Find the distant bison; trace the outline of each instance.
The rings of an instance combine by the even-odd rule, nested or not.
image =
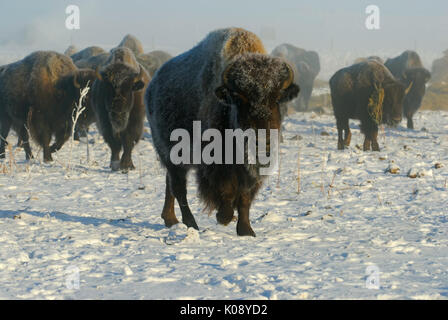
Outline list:
[[[111,149],[111,160],[110,165],[113,171],[135,169],[132,160],[132,151],[135,145],[141,139],[143,132],[143,127],[145,116],[145,110],[143,98],[145,89],[150,79],[149,75],[146,71],[136,60],[134,55],[130,49],[124,47],[113,49],[108,61],[97,71],[97,78],[92,87],[92,105],[95,112],[97,126]],[[123,148],[123,154],[120,161],[120,153]]]
[[[158,51],[153,51],[146,54],[140,54],[140,55],[136,57],[139,63],[144,66],[149,73],[151,77],[154,76],[155,72],[166,62],[172,58],[172,56],[166,52],[157,50]]]
[[[95,46],[91,46],[84,49],[71,55],[70,57],[71,57],[74,63],[75,63],[80,60],[84,60],[89,58],[95,56],[105,53],[105,50],[99,47]]]
[[[70,57],[71,56],[78,52],[78,50],[75,45],[71,45],[65,50],[64,54]]]
[[[276,57],[280,57],[286,59],[293,67],[295,74],[294,82],[300,86],[300,93],[297,99],[293,102],[294,106],[297,111],[307,111],[309,106],[309,102],[313,89],[315,79],[320,71],[320,62],[318,53],[314,51],[307,51],[289,44],[283,44],[276,47],[271,54]]]
[[[366,57],[362,57],[358,58],[354,61],[354,65],[355,64],[368,61],[369,60],[374,60],[380,63],[384,64],[384,60],[381,58],[377,56],[370,56]]]
[[[118,46],[119,47],[124,47],[128,48],[133,52],[136,57],[144,53],[143,46],[141,42],[135,36],[128,34],[123,39]]]
[[[370,150],[377,151],[381,150],[377,141],[378,125],[382,123],[386,123],[393,126],[399,123],[402,118],[403,99],[405,94],[405,88],[400,82],[396,80],[387,68],[382,64],[373,60],[369,60],[342,69],[338,71],[331,77],[330,82],[331,95],[338,132],[338,149],[342,149],[350,144],[351,136],[349,125],[349,119],[357,119],[361,120],[361,131],[365,136],[364,147],[364,151]]]
[[[0,73],[0,114],[1,130],[0,157],[5,157],[5,149],[6,139],[11,127],[16,131],[24,147],[27,159],[32,158],[32,152],[29,143],[29,131],[34,140],[43,148],[44,162],[52,161],[51,153],[59,150],[70,135],[72,126],[72,115],[75,104],[79,100],[80,88],[85,87],[88,82],[92,82],[95,78],[95,72],[91,70],[79,70],[69,57],[55,52],[45,51],[38,51],[17,62],[3,67]],[[50,146],[50,141],[54,134],[56,139],[54,144]]]
[[[187,172],[193,168],[197,169],[200,196],[210,210],[217,210],[217,219],[220,224],[228,225],[234,217],[234,209],[238,210],[237,234],[241,236],[256,236],[250,225],[249,211],[255,196],[262,185],[263,177],[260,173],[260,164],[205,164],[172,163],[170,152],[176,142],[169,139],[174,129],[182,129],[188,131],[191,137],[193,130],[193,121],[200,121],[203,130],[212,129],[224,136],[226,129],[279,129],[281,125],[280,106],[296,97],[299,91],[298,86],[293,83],[294,74],[292,68],[284,60],[267,55],[262,43],[257,36],[243,29],[231,28],[214,31],[192,49],[166,62],[157,72],[146,92],[147,113],[150,124],[154,146],[162,163],[167,168],[165,202],[162,214],[166,227],[178,223],[174,209],[174,202],[177,198],[182,214],[182,221],[189,227],[199,229],[189,208],[186,195]]]
[[[391,71],[393,75],[405,85],[406,91],[403,108],[403,112],[407,119],[407,127],[413,130],[414,126],[413,121],[413,116],[420,107],[426,91],[426,84],[429,80],[431,76],[430,72],[424,68],[417,53],[413,51],[406,51],[396,58],[388,59],[384,65]]]
[[[444,50],[444,56],[440,58],[433,61],[432,66],[431,72],[432,76],[432,81],[433,83],[440,82],[444,82],[448,83],[448,50]]]

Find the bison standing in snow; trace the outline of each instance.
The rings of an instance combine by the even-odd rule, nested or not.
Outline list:
[[[29,131],[34,140],[43,148],[44,162],[52,161],[52,153],[60,149],[70,136],[72,125],[72,115],[74,108],[80,97],[80,89],[86,86],[88,82],[92,83],[95,78],[94,70],[78,69],[69,57],[55,52],[47,51],[38,51],[17,62],[3,67],[0,73],[0,125],[1,131],[0,158],[4,158],[6,139],[12,126],[17,133],[28,159],[32,158],[32,153],[29,142]],[[55,142],[50,146],[51,139],[55,134]]]
[[[236,28],[213,31],[202,41],[192,49],[166,62],[157,72],[146,92],[147,113],[151,128],[154,146],[162,163],[167,168],[165,201],[162,216],[167,227],[178,223],[174,209],[174,202],[176,198],[182,213],[182,221],[189,227],[199,229],[189,208],[186,195],[186,174],[192,167],[197,169],[200,196],[210,210],[217,210],[217,221],[225,226],[233,220],[235,208],[238,212],[237,234],[241,236],[256,236],[250,225],[249,214],[251,204],[263,181],[259,164],[232,164],[206,163],[202,160],[197,164],[173,163],[170,156],[170,151],[176,143],[170,139],[173,130],[178,129],[187,130],[191,137],[195,121],[200,121],[203,130],[213,129],[224,136],[226,129],[279,129],[281,125],[280,106],[296,97],[299,91],[298,86],[293,83],[294,76],[292,68],[284,60],[267,55],[263,45],[257,36],[245,30]],[[194,148],[194,141],[187,146]]]
[[[429,80],[431,76],[430,72],[426,69],[423,66],[419,56],[415,51],[404,51],[400,56],[387,60],[384,65],[391,71],[393,75],[405,85],[406,89],[406,94],[404,99],[403,112],[407,119],[407,127],[413,130],[414,126],[413,121],[413,116],[420,107],[426,91],[426,84]]]
[[[112,50],[108,61],[101,67],[97,71],[97,78],[92,87],[92,92],[91,101],[96,117],[96,122],[100,131],[111,150],[111,160],[110,165],[113,171],[121,170],[125,171],[135,168],[132,161],[132,151],[136,143],[141,139],[143,132],[143,127],[145,116],[145,110],[143,98],[145,89],[150,80],[149,74],[146,71],[136,60],[134,55],[130,49],[122,47]],[[120,161],[120,153],[123,148],[123,153]]]
[[[297,99],[293,101],[296,111],[307,111],[314,84],[314,81],[320,71],[320,62],[318,53],[314,51],[307,51],[289,44],[283,44],[276,47],[271,53],[273,56],[283,58],[289,62],[290,62],[294,69],[295,78],[294,82],[300,86],[300,93]]]
[[[402,120],[402,111],[405,88],[400,82],[396,80],[387,68],[382,64],[374,60],[369,60],[342,69],[336,72],[330,79],[330,85],[332,101],[337,124],[338,134],[338,149],[342,150],[346,146],[350,145],[351,135],[349,124],[349,119],[357,119],[361,120],[361,131],[365,136],[364,147],[364,151],[368,150],[379,151],[379,146],[377,141],[378,127],[381,123],[386,123],[390,125],[396,125]]]

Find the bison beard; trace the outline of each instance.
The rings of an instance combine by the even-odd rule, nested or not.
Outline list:
[[[148,87],[146,94],[147,113],[150,124],[154,145],[161,161],[167,170],[165,203],[161,214],[167,228],[178,223],[174,210],[174,202],[176,198],[181,210],[183,223],[190,227],[199,229],[188,205],[186,194],[186,174],[192,168],[196,168],[200,195],[209,210],[217,210],[217,219],[219,223],[226,225],[234,218],[234,210],[238,210],[237,234],[241,236],[256,236],[250,225],[249,212],[253,200],[263,182],[263,177],[259,175],[257,166],[249,168],[245,165],[229,164],[223,165],[202,163],[195,165],[173,164],[169,156],[174,143],[169,139],[172,131],[181,128],[187,130],[192,135],[194,121],[201,121],[203,130],[211,128],[218,129],[223,137],[226,129],[279,129],[281,124],[279,107],[297,96],[299,89],[293,82],[294,75],[290,66],[284,60],[267,56],[261,41],[253,34],[242,29],[233,28],[217,30],[211,33],[193,49],[170,60],[161,67]]]

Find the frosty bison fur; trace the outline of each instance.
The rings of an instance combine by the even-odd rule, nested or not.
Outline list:
[[[420,107],[426,91],[426,84],[431,77],[430,72],[424,68],[419,55],[414,51],[407,50],[397,57],[387,60],[385,66],[391,71],[393,75],[405,85],[406,89],[406,93],[403,106],[403,112],[407,119],[407,127],[413,130],[414,126],[413,121],[413,116]]]
[[[198,230],[196,222],[189,208],[186,195],[186,175],[189,169],[196,168],[200,196],[210,211],[217,210],[217,221],[225,225],[229,224],[234,216],[234,209],[238,210],[237,234],[241,236],[256,236],[250,225],[249,214],[250,206],[263,181],[258,164],[251,165],[225,164],[173,164],[170,158],[170,150],[176,143],[169,140],[173,130],[181,128],[192,134],[193,121],[201,121],[202,129],[216,129],[224,136],[224,129],[279,129],[281,125],[279,105],[291,100],[297,96],[299,89],[293,82],[294,75],[291,67],[283,60],[267,55],[262,43],[256,35],[245,30],[237,28],[215,30],[192,49],[166,62],[157,72],[146,92],[147,113],[152,133],[153,142],[161,162],[167,168],[165,201],[162,216],[167,227],[178,223],[174,209],[174,202],[176,198],[181,210],[183,223]]]
[[[382,123],[386,123],[393,126],[397,124],[401,121],[403,100],[405,93],[405,88],[400,82],[396,80],[387,68],[382,64],[374,60],[368,60],[342,69],[338,71],[331,77],[330,82],[331,95],[338,132],[338,149],[342,149],[350,144],[351,136],[349,125],[349,119],[357,119],[361,120],[361,131],[365,136],[364,147],[364,151],[368,150],[379,151],[379,146],[377,141],[378,125]],[[345,135],[343,138],[343,131],[345,131]]]
[[[133,52],[136,57],[144,53],[143,46],[140,40],[138,39],[134,36],[130,34],[127,34],[122,40],[118,46],[119,47],[124,47],[128,48]]]
[[[101,67],[97,69],[97,78],[92,87],[92,94],[91,101],[96,117],[96,123],[100,131],[111,150],[111,160],[110,165],[113,171],[121,170],[126,171],[135,168],[132,161],[132,150],[142,137],[145,115],[144,98],[144,90],[149,82],[150,78],[147,72],[136,60],[134,55],[130,49],[124,47],[120,47],[113,50],[112,51],[108,61]],[[123,148],[123,153],[120,161],[120,153]]]
[[[5,66],[0,73],[0,123],[1,130],[0,157],[5,157],[5,143],[11,127],[17,132],[25,151],[27,160],[33,157],[29,142],[29,131],[34,140],[43,148],[44,162],[52,161],[51,153],[59,150],[70,135],[72,126],[72,115],[75,104],[79,99],[80,91],[90,80],[91,84],[95,78],[95,72],[91,70],[78,69],[69,57],[55,52],[47,51],[38,51],[15,63]],[[55,141],[53,145],[49,146],[53,135],[55,135]]]

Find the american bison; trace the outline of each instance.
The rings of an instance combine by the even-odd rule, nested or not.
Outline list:
[[[135,36],[128,34],[123,39],[118,46],[119,47],[124,47],[128,48],[133,52],[136,57],[144,53],[143,46],[141,42]]]
[[[203,130],[212,129],[224,136],[226,130],[265,129],[279,129],[281,125],[279,106],[298,96],[299,87],[293,83],[293,71],[286,61],[267,55],[263,45],[259,38],[251,32],[237,28],[215,30],[192,49],[166,62],[157,72],[146,92],[147,115],[149,120],[154,145],[161,162],[167,168],[165,201],[162,216],[167,227],[178,223],[174,209],[174,202],[176,198],[181,210],[183,223],[190,227],[199,229],[188,205],[186,194],[186,176],[189,169],[196,168],[200,196],[210,211],[217,210],[217,221],[227,226],[233,218],[235,209],[238,210],[237,234],[241,236],[256,236],[250,225],[249,214],[251,204],[263,181],[259,164],[229,164],[207,163],[202,160],[192,164],[172,162],[170,151],[176,143],[169,138],[175,129],[182,129],[192,135],[194,128],[193,121],[200,121]],[[193,148],[196,141],[187,146]]]
[[[430,72],[426,69],[423,66],[419,56],[415,51],[404,51],[400,56],[387,60],[384,65],[391,71],[393,75],[405,85],[406,89],[406,93],[403,106],[403,112],[407,119],[407,127],[414,130],[413,116],[420,107],[426,91],[426,84],[429,80],[431,76]]]
[[[448,50],[444,50],[444,56],[440,58],[433,61],[431,70],[432,78],[432,82],[435,83],[440,82],[444,82],[448,83]]]
[[[99,47],[95,46],[90,46],[92,47],[88,47],[70,56],[72,59],[74,63],[75,63],[80,60],[84,60],[89,58],[95,56],[105,53],[105,50]]]
[[[172,56],[164,51],[156,50],[157,51],[153,51],[146,54],[140,54],[140,55],[136,57],[138,62],[146,68],[146,69],[149,73],[151,77],[153,77],[156,71],[166,62],[172,58]]]
[[[111,150],[111,159],[110,166],[113,171],[121,170],[125,171],[135,168],[132,161],[132,151],[136,143],[141,139],[143,132],[143,127],[145,116],[145,110],[143,98],[145,89],[150,79],[149,75],[146,71],[136,60],[134,55],[130,49],[123,47],[113,49],[108,61],[101,67],[97,69],[97,78],[92,87],[91,103],[96,116],[96,120],[97,126]],[[120,153],[123,148],[123,154],[120,162]]]
[[[351,136],[349,125],[349,119],[357,119],[361,120],[361,131],[365,136],[363,150],[368,150],[379,151],[380,149],[377,141],[378,125],[382,123],[386,123],[393,126],[398,124],[402,118],[402,111],[405,88],[400,82],[396,80],[388,69],[382,64],[374,60],[369,60],[342,69],[338,71],[331,77],[330,82],[331,95],[338,132],[338,149],[341,150],[350,144]]]
[[[80,88],[85,87],[88,82],[92,83],[95,78],[95,72],[87,69],[79,70],[67,56],[52,51],[38,51],[17,62],[3,67],[0,76],[0,115],[1,129],[0,158],[5,157],[5,143],[11,127],[17,132],[25,151],[27,160],[33,157],[29,142],[29,132],[32,137],[43,149],[44,162],[52,161],[52,153],[60,149],[70,136],[72,125],[72,115],[74,108],[80,97]],[[55,142],[50,146],[51,139],[54,134]]]
[[[300,86],[300,93],[297,99],[292,102],[296,111],[307,111],[309,106],[309,102],[312,92],[314,84],[314,81],[320,71],[320,62],[318,53],[314,51],[307,51],[289,44],[283,44],[276,47],[271,54],[276,57],[280,57],[286,59],[293,66],[295,73],[295,77],[294,82]]]
[[[64,54],[70,57],[76,53],[78,52],[78,50],[75,45],[70,45],[64,52]]]

